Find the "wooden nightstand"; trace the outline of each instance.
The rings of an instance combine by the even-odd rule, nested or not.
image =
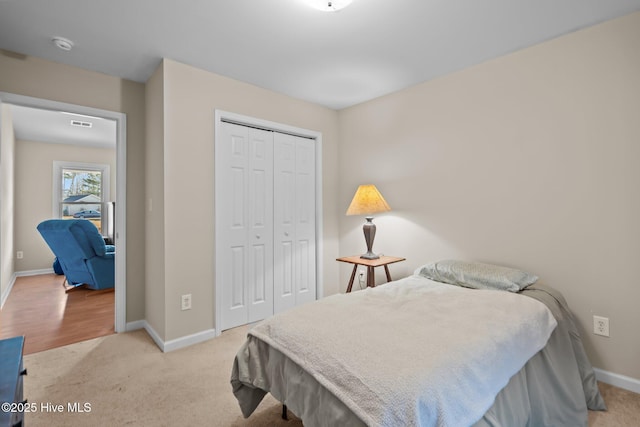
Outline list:
[[[388,265],[394,263],[404,261],[405,258],[386,256],[380,256],[380,258],[371,260],[362,258],[358,255],[352,256],[337,258],[337,261],[354,264],[353,270],[350,279],[346,292],[351,292],[355,276],[359,265],[367,266],[367,287],[375,287],[375,281],[374,268],[377,267],[384,266],[385,271],[388,283],[392,280],[389,272]]]

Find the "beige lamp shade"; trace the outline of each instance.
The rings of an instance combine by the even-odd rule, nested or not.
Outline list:
[[[345,215],[369,215],[380,212],[391,211],[390,207],[376,187],[371,184],[366,185],[360,185],[357,190]]]

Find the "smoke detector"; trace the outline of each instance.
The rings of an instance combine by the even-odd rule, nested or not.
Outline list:
[[[52,40],[55,46],[64,51],[69,51],[73,48],[74,44],[71,40],[61,37],[54,37]]]
[[[319,10],[326,12],[334,12],[344,8],[350,4],[351,4],[352,0],[305,0],[306,3],[313,8]]]

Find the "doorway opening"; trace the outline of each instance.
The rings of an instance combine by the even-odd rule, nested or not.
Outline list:
[[[112,222],[114,227],[111,231],[113,242],[117,248],[115,258],[115,292],[114,329],[116,333],[126,331],[126,114],[79,105],[60,102],[8,93],[0,92],[0,103],[20,107],[26,107],[49,112],[63,112],[69,115],[69,120],[77,122],[86,127],[89,120],[83,118],[95,118],[115,125],[115,156],[116,160],[115,175],[115,203],[107,204],[108,209],[113,209]],[[10,283],[2,283],[2,292],[9,291],[16,278],[15,267]],[[0,206],[4,203],[13,203],[13,200],[4,200],[6,196],[0,193]],[[0,254],[3,260],[15,254]],[[74,203],[67,201],[69,206],[74,206]],[[64,206],[54,201],[57,207]],[[2,209],[2,215],[6,215],[6,210]],[[14,198],[21,196],[14,193]],[[9,246],[13,248],[13,241]],[[6,218],[1,218],[4,223]]]

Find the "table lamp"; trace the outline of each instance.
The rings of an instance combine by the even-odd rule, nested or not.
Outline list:
[[[360,185],[357,190],[345,215],[365,215],[366,222],[363,226],[363,230],[367,248],[367,252],[360,257],[364,259],[377,259],[380,257],[371,251],[376,231],[376,227],[372,221],[373,217],[372,214],[380,212],[390,211],[391,209],[383,197],[374,185],[369,184],[367,185]]]

